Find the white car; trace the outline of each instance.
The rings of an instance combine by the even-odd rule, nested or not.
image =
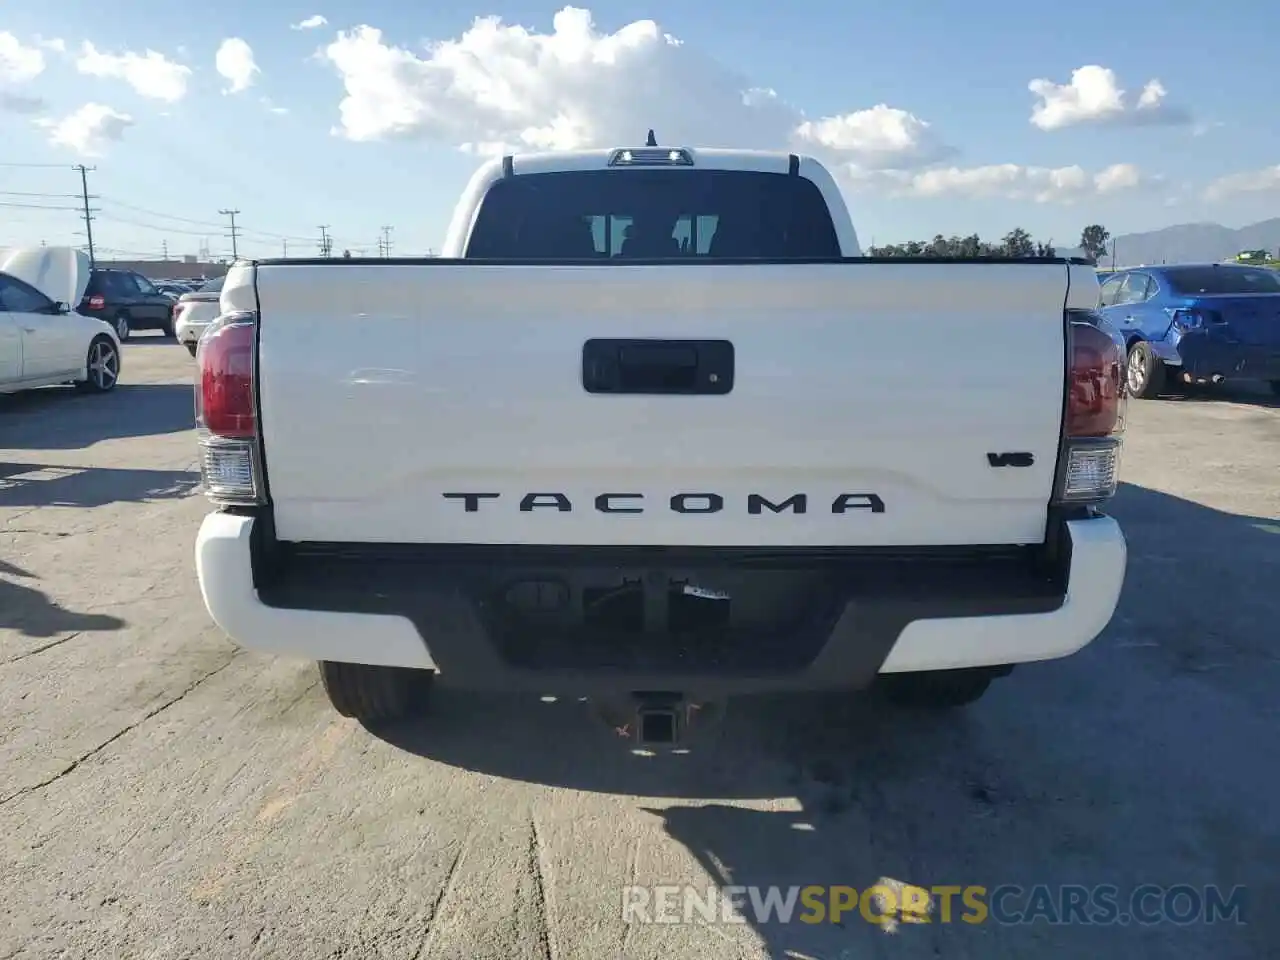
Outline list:
[[[11,250],[0,263],[0,393],[11,393],[35,387],[72,382],[82,391],[99,393],[111,391],[117,384],[121,368],[120,341],[110,324],[75,312],[73,306],[80,303],[92,272],[89,257],[79,250],[65,247],[39,247]]]
[[[186,347],[194,358],[200,337],[212,321],[218,316],[220,296],[224,279],[220,277],[210,281],[197,290],[183,295],[179,298],[173,309],[173,329],[175,337]]]

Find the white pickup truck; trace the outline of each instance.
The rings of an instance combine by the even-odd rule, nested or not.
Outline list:
[[[420,710],[432,683],[588,698],[633,710],[630,731],[645,744],[674,743],[696,707],[748,692],[882,688],[897,700],[942,707],[969,703],[1015,664],[1068,656],[1093,640],[1113,617],[1125,572],[1126,540],[1100,507],[1115,493],[1125,408],[1122,352],[1094,312],[1099,287],[1092,265],[1072,259],[933,261],[862,258],[849,215],[829,171],[807,156],[710,150],[641,148],[508,157],[479,168],[459,202],[439,259],[262,260],[233,267],[222,291],[219,317],[199,345],[197,395],[205,490],[218,508],[204,519],[195,549],[199,580],[210,616],[245,648],[317,660],[333,706],[365,722],[389,721]]]

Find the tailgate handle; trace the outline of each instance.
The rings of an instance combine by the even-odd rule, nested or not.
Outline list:
[[[646,395],[722,395],[731,391],[734,378],[734,351],[732,342],[721,340],[596,339],[584,343],[582,358],[582,379],[584,388],[588,393]]]

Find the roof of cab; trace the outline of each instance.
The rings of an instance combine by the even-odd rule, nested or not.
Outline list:
[[[614,148],[515,154],[510,157],[515,174],[567,172],[608,168],[610,160],[618,150],[652,150],[653,148],[620,146]],[[740,150],[671,146],[671,150],[680,150],[692,158],[694,170],[699,167],[722,170],[787,173],[790,168],[790,153],[778,151]],[[637,164],[635,169],[654,169],[649,165]],[[809,158],[798,154],[802,160]]]

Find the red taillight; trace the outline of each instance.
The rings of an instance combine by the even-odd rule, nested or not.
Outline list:
[[[1102,329],[1084,322],[1074,322],[1069,325],[1071,359],[1066,410],[1066,435],[1072,438],[1101,438],[1110,436],[1122,429],[1126,401],[1124,371],[1125,357],[1118,343]]]
[[[258,437],[254,389],[256,338],[256,315],[248,313],[220,316],[199,340],[197,348],[196,419],[200,434],[201,470],[206,496],[221,506],[259,505],[266,502],[264,481]]]
[[[88,307],[93,310],[100,310],[105,308],[105,297],[102,295],[94,295],[88,298]]]
[[[1055,500],[1060,503],[1099,503],[1113,496],[1117,488],[1119,458],[1125,424],[1127,401],[1124,348],[1105,329],[1093,322],[1073,320],[1068,325],[1068,347],[1070,362],[1067,376],[1063,452],[1059,468]]]
[[[200,341],[197,356],[199,383],[197,415],[198,423],[214,436],[230,439],[250,439],[256,437],[256,417],[253,386],[253,366],[256,332],[253,322],[230,322],[209,331]]]

